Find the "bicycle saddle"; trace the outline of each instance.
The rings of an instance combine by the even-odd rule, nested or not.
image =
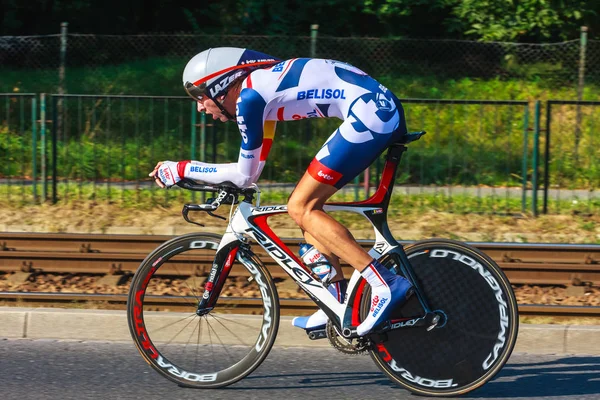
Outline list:
[[[420,131],[416,132],[409,132],[401,137],[396,143],[401,144],[407,144],[411,142],[415,141],[419,139],[425,134],[426,134],[426,131]]]

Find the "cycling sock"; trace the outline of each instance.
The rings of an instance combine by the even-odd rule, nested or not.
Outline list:
[[[404,302],[411,293],[412,286],[409,281],[402,277],[391,272],[375,259],[361,272],[362,277],[371,285],[371,305],[369,313],[363,322],[357,328],[358,335],[362,336],[369,332],[376,326],[387,319],[390,312],[399,305]]]
[[[298,317],[294,318],[292,322],[294,326],[309,330],[323,329],[328,320],[327,315],[320,309],[311,315],[312,316]],[[330,284],[327,288],[340,303],[342,303],[345,296],[347,285],[346,280],[341,280]]]

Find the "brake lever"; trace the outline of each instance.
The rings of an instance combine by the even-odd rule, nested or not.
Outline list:
[[[184,206],[182,212],[183,217],[186,222],[194,224],[203,227],[205,227],[205,225],[191,220],[188,216],[189,211],[202,211],[199,205],[193,204],[184,204]]]

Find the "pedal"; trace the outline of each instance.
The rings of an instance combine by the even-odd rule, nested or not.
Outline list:
[[[326,329],[317,329],[319,330],[315,330],[307,332],[309,339],[314,340],[322,339],[327,338]]]

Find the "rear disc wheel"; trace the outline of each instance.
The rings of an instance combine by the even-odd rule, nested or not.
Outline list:
[[[449,240],[435,239],[416,243],[405,249],[422,292],[432,310],[442,317],[438,326],[429,331],[424,328],[402,328],[387,332],[387,340],[372,344],[371,355],[378,366],[393,380],[414,393],[432,396],[452,396],[466,393],[479,387],[491,379],[504,365],[511,354],[516,341],[518,328],[518,312],[516,300],[510,283],[502,271],[487,255],[465,244]],[[424,313],[416,296],[412,296],[391,318],[409,320]],[[362,302],[362,314],[368,312],[370,294],[366,292]]]

